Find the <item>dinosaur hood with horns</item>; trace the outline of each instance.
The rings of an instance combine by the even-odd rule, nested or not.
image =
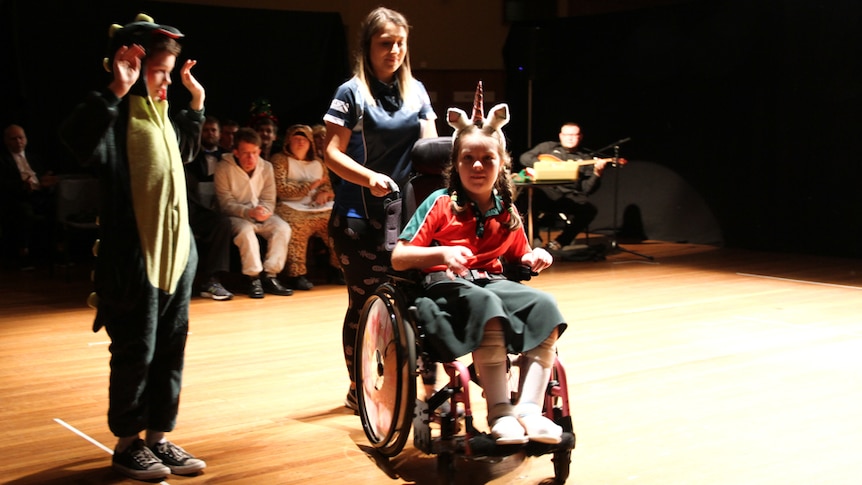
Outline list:
[[[149,56],[153,40],[159,36],[163,36],[176,40],[185,36],[177,28],[166,25],[156,24],[153,18],[141,12],[135,17],[135,21],[125,25],[111,24],[108,34],[109,39],[107,55],[103,60],[103,67],[108,73],[112,72],[114,55],[120,47],[137,44],[143,47]],[[132,88],[131,93],[146,96],[145,76],[142,75]]]

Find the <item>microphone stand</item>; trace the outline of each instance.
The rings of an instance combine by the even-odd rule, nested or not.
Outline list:
[[[614,183],[613,206],[613,219],[610,246],[610,252],[625,252],[654,262],[654,257],[637,252],[620,246],[617,239],[618,227],[617,223],[618,213],[619,178],[620,166],[619,161],[620,145],[632,139],[628,137],[617,141],[597,151],[598,154],[612,147],[614,151],[613,159],[611,163],[614,168]]]

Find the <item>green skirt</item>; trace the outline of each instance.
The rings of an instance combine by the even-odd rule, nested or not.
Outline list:
[[[507,280],[480,280],[476,283],[458,278],[454,280],[439,281],[428,286],[415,301],[420,324],[424,330],[425,349],[434,358],[443,362],[451,361],[476,349],[483,338],[485,325],[492,318],[499,317],[503,323],[508,352],[515,354],[532,349],[548,338],[554,329],[559,328],[560,336],[567,326],[554,298],[549,294],[523,284]]]

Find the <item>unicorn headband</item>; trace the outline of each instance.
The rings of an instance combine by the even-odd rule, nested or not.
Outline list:
[[[510,119],[508,105],[504,103],[498,104],[489,110],[487,119],[484,117],[483,102],[483,88],[482,81],[479,81],[474,98],[472,114],[471,118],[468,118],[465,112],[458,108],[448,108],[447,113],[447,123],[456,130],[452,137],[457,136],[458,132],[471,124],[481,128],[484,133],[489,135],[497,132],[505,150],[506,140],[502,132],[502,127],[506,125]]]

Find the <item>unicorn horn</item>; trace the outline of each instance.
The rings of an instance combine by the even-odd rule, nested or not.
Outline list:
[[[483,87],[481,79],[478,83],[475,94],[474,99],[472,115],[472,120],[473,124],[479,127],[482,127],[484,123],[483,93]]]

